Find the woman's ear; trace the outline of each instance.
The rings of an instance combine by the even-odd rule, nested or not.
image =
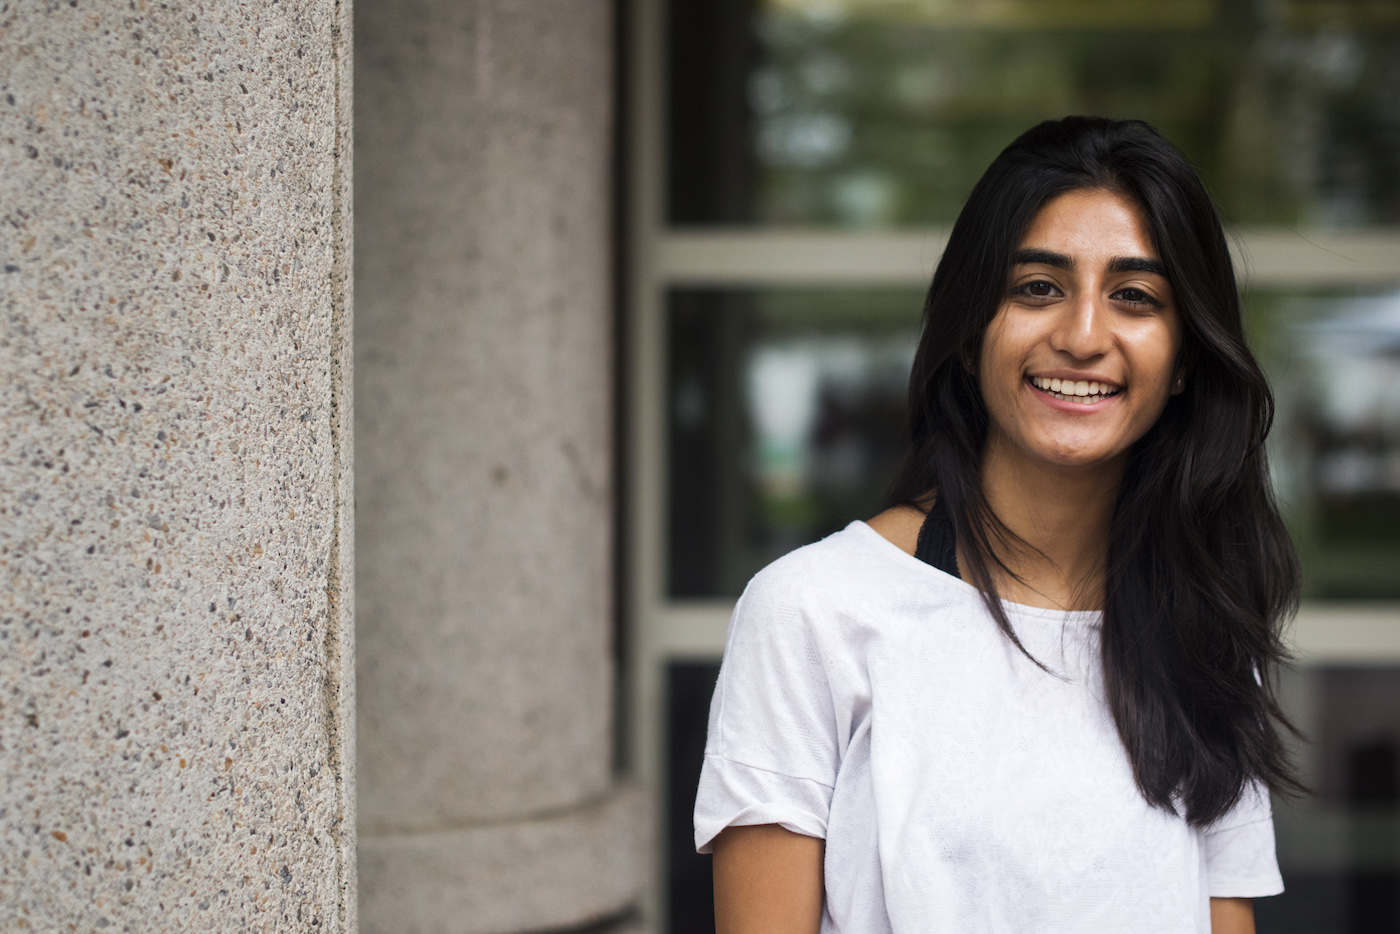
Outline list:
[[[1170,395],[1178,395],[1185,391],[1185,370],[1184,366],[1178,366],[1174,373],[1170,391]]]

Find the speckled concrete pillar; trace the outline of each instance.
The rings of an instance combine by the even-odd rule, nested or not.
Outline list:
[[[347,5],[334,0],[126,2],[12,0],[0,6],[0,716],[0,931],[352,931],[356,928],[351,629],[352,537],[349,402],[349,25]]]
[[[610,199],[612,3],[600,0],[357,0],[357,434],[361,901],[363,930],[396,934],[536,931],[578,924],[624,911],[636,895],[639,873],[635,829],[646,808],[619,791],[611,772],[612,598]]]

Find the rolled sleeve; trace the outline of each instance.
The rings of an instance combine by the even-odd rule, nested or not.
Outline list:
[[[1271,808],[1267,793],[1257,786],[1250,786],[1239,805],[1218,824],[1205,832],[1202,843],[1206,865],[1208,892],[1210,897],[1254,898],[1280,894],[1284,888],[1277,861]]]
[[[727,827],[766,824],[777,824],[792,832],[812,837],[825,838],[833,788],[818,782],[740,764],[718,755],[706,755],[694,815],[695,843],[698,853],[711,852],[714,838]]]
[[[713,840],[725,827],[774,823],[800,834],[824,838],[839,761],[836,718],[821,645],[793,590],[801,586],[778,563],[754,578],[736,606],[710,714],[705,758],[694,812],[695,843],[699,852],[709,852]]]

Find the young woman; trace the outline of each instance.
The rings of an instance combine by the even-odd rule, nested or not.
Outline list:
[[[1296,599],[1297,563],[1270,494],[1264,448],[1273,400],[1244,339],[1231,258],[1210,198],[1183,157],[1145,123],[1070,117],[1034,127],[1002,152],[970,194],[932,281],[910,387],[910,447],[889,510],[782,558],[756,576],[736,606],[713,706],[695,821],[697,848],[713,852],[719,934],[1059,932],[1253,932],[1252,898],[1280,892],[1268,792],[1292,789],[1270,677],[1284,655],[1278,629]]]

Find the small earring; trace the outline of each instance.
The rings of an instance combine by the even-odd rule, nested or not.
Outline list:
[[[1175,382],[1174,388],[1179,392],[1184,389],[1184,377],[1178,377]]]

